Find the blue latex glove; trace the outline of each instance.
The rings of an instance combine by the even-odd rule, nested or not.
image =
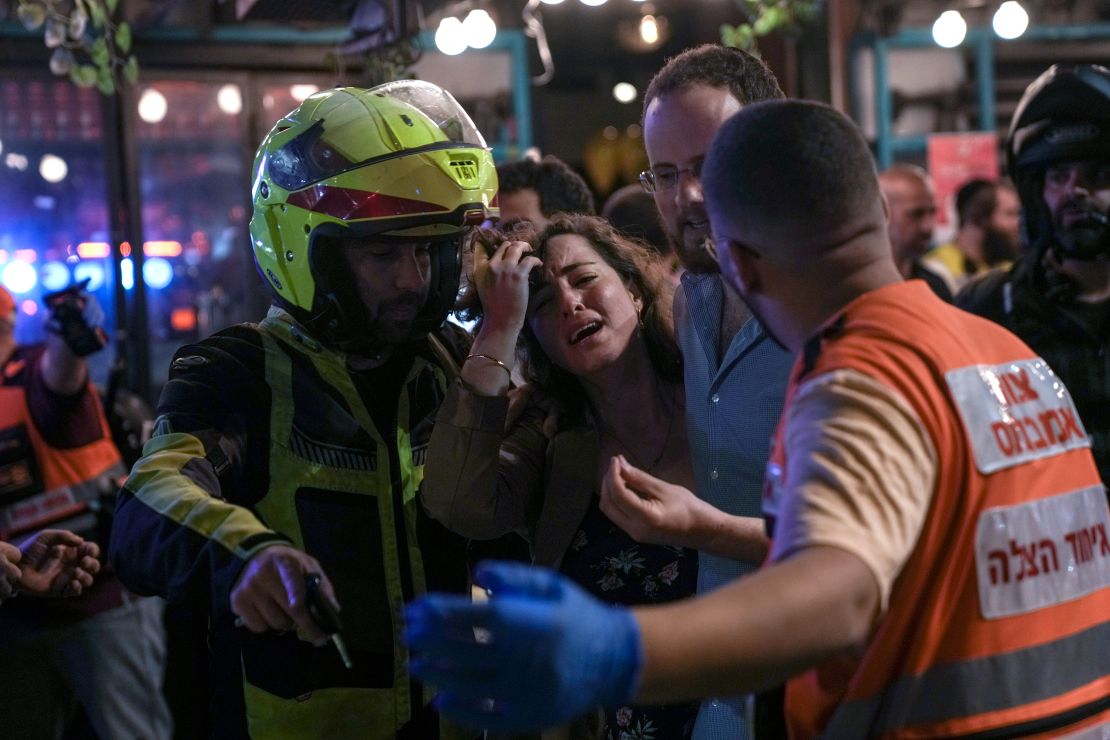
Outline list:
[[[517,563],[481,563],[476,574],[477,583],[492,593],[489,602],[475,603],[465,596],[433,594],[418,599],[406,607],[406,640],[415,654],[410,667],[412,674],[441,690],[434,705],[445,715],[461,724],[501,732],[524,732],[560,725],[598,706],[614,707],[630,700],[637,688],[643,657],[639,628],[630,610],[603,604],[554,571]]]

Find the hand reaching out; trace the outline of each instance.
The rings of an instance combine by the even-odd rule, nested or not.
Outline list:
[[[656,478],[630,465],[623,456],[613,457],[601,487],[600,506],[602,512],[638,542],[686,547],[751,564],[762,564],[767,554],[769,543],[762,518],[728,514],[697,497],[692,491]]]
[[[44,530],[24,541],[20,546],[18,590],[28,594],[41,597],[65,597],[78,595],[92,584],[94,575],[100,571],[99,546],[69,531],[61,530]]]
[[[604,514],[637,541],[654,544],[689,547],[696,547],[698,543],[692,542],[699,514],[706,504],[688,489],[656,478],[633,466],[622,455],[611,458],[609,470],[603,480],[600,497],[600,508]]]

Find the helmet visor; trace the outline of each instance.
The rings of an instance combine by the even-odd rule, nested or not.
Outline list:
[[[312,125],[274,151],[269,158],[269,171],[274,183],[287,190],[294,191],[351,170],[386,159],[434,149],[450,149],[464,147],[486,148],[485,141],[465,111],[448,92],[423,81],[405,80],[379,86],[361,94],[330,98],[325,110],[317,109]]]
[[[371,89],[372,94],[381,95],[409,105],[426,115],[445,137],[447,142],[455,146],[471,146],[487,148],[486,142],[466,112],[450,93],[435,85],[420,80],[402,80],[384,84]]]

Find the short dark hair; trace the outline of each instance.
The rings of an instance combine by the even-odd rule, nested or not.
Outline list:
[[[645,191],[639,184],[631,184],[620,188],[610,195],[603,205],[601,215],[619,232],[625,237],[643,242],[663,254],[670,254],[672,250],[666,234],[661,224],[653,196]]]
[[[674,338],[671,308],[675,288],[669,279],[669,267],[658,253],[643,244],[625,238],[602,218],[581,214],[560,214],[541,231],[526,221],[518,222],[509,234],[493,229],[476,230],[472,243],[473,249],[484,249],[490,254],[506,239],[526,241],[531,245],[535,256],[544,260],[551,238],[572,233],[585,238],[605,262],[626,282],[636,287],[642,299],[641,323],[645,342],[653,370],[664,380],[675,383],[682,382],[682,358]],[[526,320],[520,336],[517,358],[522,361],[524,377],[538,389],[556,400],[561,409],[560,420],[566,426],[585,421],[586,397],[577,378],[550,362]],[[482,308],[473,285],[467,287],[460,302],[459,312],[466,319],[481,318]],[[540,287],[541,272],[536,269],[530,278],[530,292]]]
[[[997,205],[997,192],[998,184],[989,180],[976,178],[969,181],[959,188],[956,194],[955,203],[957,219],[957,226],[962,227],[968,225],[980,226],[988,222]]]
[[[848,238],[882,216],[881,196],[870,148],[855,124],[830,106],[809,101],[779,100],[750,104],[730,118],[717,132],[703,168],[702,179],[708,200],[762,232],[804,244],[812,243],[815,235],[831,245]]]
[[[714,87],[727,87],[733,96],[742,104],[786,97],[772,71],[761,59],[741,50],[714,44],[704,44],[686,50],[668,60],[652,79],[644,96],[643,113],[647,112],[649,106],[656,97],[698,84]]]
[[[559,212],[595,214],[594,198],[585,180],[565,162],[553,156],[547,156],[542,161],[522,160],[502,164],[497,167],[499,192],[509,193],[531,188],[538,193],[541,211],[546,218]]]

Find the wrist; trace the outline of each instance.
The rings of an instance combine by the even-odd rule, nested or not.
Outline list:
[[[609,664],[602,673],[602,695],[599,703],[608,708],[614,708],[631,702],[638,692],[643,671],[644,653],[639,623],[631,609],[617,606],[607,607],[610,611],[610,625],[599,638],[607,642],[612,641]]]
[[[698,549],[708,549],[705,545],[716,540],[720,532],[719,516],[722,512],[695,495],[693,495],[688,511],[689,515],[685,526],[679,533],[680,542],[674,543],[680,546]]]

